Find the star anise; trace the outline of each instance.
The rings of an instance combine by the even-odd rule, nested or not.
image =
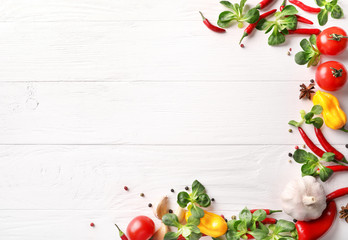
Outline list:
[[[348,203],[345,208],[343,205],[341,208],[342,210],[338,213],[340,213],[340,216],[339,217],[343,219],[345,219],[345,220],[348,224]]]
[[[305,98],[305,97],[309,99],[310,101],[311,97],[311,94],[316,92],[313,91],[313,90],[315,87],[315,85],[311,83],[308,87],[304,84],[302,84],[300,85],[301,89],[300,90],[300,94],[299,99]]]

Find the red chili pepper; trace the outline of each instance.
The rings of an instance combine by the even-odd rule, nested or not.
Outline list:
[[[128,240],[127,236],[121,231],[117,224],[114,225],[117,227],[117,228],[119,232],[119,235],[122,240]]]
[[[295,5],[305,11],[311,13],[318,13],[322,10],[319,8],[317,8],[311,7],[305,4],[298,0],[289,0],[289,2]]]
[[[300,22],[308,24],[313,25],[313,22],[310,20],[301,16],[297,15],[294,15],[297,17],[297,21]]]
[[[261,1],[261,2],[257,4],[255,8],[258,9],[262,9],[269,5],[273,0],[265,0]]]
[[[270,215],[277,212],[282,212],[282,210],[277,210],[263,209],[253,209],[249,211],[252,213],[253,213],[258,210],[264,210],[268,216],[269,215]]]
[[[348,163],[343,154],[337,150],[327,141],[322,132],[320,129],[315,127],[315,133],[320,143],[324,149],[328,152],[334,153],[335,155],[335,159],[336,159],[343,162]]]
[[[302,137],[306,144],[317,156],[322,157],[325,152],[319,148],[312,142],[304,131],[301,127],[298,127],[298,129]]]
[[[244,31],[243,35],[239,43],[240,44],[245,37],[252,33],[252,32],[256,27],[257,24],[260,20],[265,18],[273,14],[278,10],[274,9],[272,10],[271,10],[262,14],[259,18],[258,21],[252,24],[249,24]]]
[[[282,11],[286,5],[286,0],[285,0],[281,3],[283,4],[280,6],[280,11]]]
[[[176,239],[179,240],[187,240],[181,235]]]
[[[327,202],[330,202],[337,198],[341,197],[348,194],[348,187],[344,188],[342,188],[335,191],[327,195],[326,198]]]
[[[332,172],[337,172],[348,171],[348,166],[343,166],[339,165],[335,166],[337,165],[333,166],[325,166],[328,168],[332,170],[334,171]]]
[[[203,19],[203,23],[211,30],[218,33],[222,33],[226,32],[226,30],[222,28],[216,26],[211,23],[210,22],[207,18],[205,18],[203,14],[201,13],[203,12],[199,12],[201,15]]]
[[[298,28],[300,29],[293,30],[289,30],[289,34],[300,34],[311,35],[313,34],[318,35],[322,32],[321,31],[320,29],[314,29],[302,28]]]
[[[264,224],[276,224],[277,223],[277,219],[271,218],[266,218],[261,222]]]
[[[334,201],[330,201],[332,202],[329,202],[326,208],[322,214],[321,217],[315,220],[306,222],[304,221],[297,221],[295,225],[298,233],[298,240],[317,240],[329,230],[331,226],[335,219],[337,211],[336,203]]]

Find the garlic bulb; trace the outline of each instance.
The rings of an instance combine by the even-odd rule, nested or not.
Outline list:
[[[307,221],[312,220],[319,218],[326,207],[326,196],[324,190],[322,186],[314,177],[310,176],[305,176],[290,182],[285,188],[281,196],[282,205],[283,211],[292,217],[297,220],[303,221]]]

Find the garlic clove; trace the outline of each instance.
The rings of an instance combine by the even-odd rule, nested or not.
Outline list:
[[[169,232],[169,227],[162,223],[161,222],[161,226],[155,233],[152,237],[151,240],[163,240],[166,233]]]
[[[168,198],[169,197],[165,196],[163,197],[162,197],[160,201],[159,201],[157,205],[153,210],[155,217],[159,219],[160,220],[161,220],[163,216],[167,213],[168,213]]]
[[[186,225],[184,224],[186,224],[185,213],[186,215],[186,210],[180,207],[178,207],[175,212],[175,213],[177,216],[180,224]]]

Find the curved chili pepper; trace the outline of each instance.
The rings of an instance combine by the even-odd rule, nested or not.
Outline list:
[[[289,29],[289,34],[305,34],[311,35],[313,34],[318,35],[322,32],[321,31],[320,29],[314,29],[302,28],[298,28],[300,29],[290,30]]]
[[[348,166],[336,165],[338,166],[334,165],[336,166],[326,166],[326,168],[328,168],[332,170],[334,171],[332,172],[337,172],[348,171]]]
[[[218,33],[222,33],[226,32],[226,30],[222,28],[216,26],[211,23],[210,22],[207,18],[205,18],[203,14],[201,14],[203,13],[199,11],[200,15],[202,16],[203,22],[209,29],[213,31]]]
[[[117,227],[117,228],[119,232],[119,235],[122,240],[128,240],[127,236],[121,231],[117,224],[114,225]]]
[[[297,221],[295,225],[298,233],[298,240],[317,240],[327,232],[330,228],[335,219],[337,211],[337,209],[335,201],[330,201],[332,202],[329,202],[326,208],[322,214],[321,217],[315,220],[306,222],[304,221]]]
[[[243,35],[239,43],[240,44],[245,37],[252,33],[252,32],[256,27],[256,26],[260,20],[269,16],[273,14],[278,10],[274,9],[272,10],[271,10],[262,14],[259,18],[258,21],[252,24],[249,24],[248,27],[245,28]]]
[[[271,218],[266,218],[262,221],[260,221],[264,224],[276,224],[277,223],[277,219]]]
[[[286,0],[283,0],[282,5],[280,7],[280,11],[282,11],[286,5]]]
[[[343,162],[348,163],[343,154],[337,150],[327,141],[322,132],[320,129],[315,127],[315,133],[320,143],[324,149],[328,152],[334,153],[335,155],[335,159],[336,159]]]
[[[263,209],[253,209],[249,211],[252,213],[253,213],[258,210],[264,210],[268,216],[269,215],[270,215],[277,212],[282,212],[282,210],[277,210]]]
[[[258,9],[262,9],[269,5],[273,0],[265,0],[261,1],[261,2],[257,4],[255,8]]]
[[[316,146],[310,139],[301,127],[298,127],[298,129],[302,137],[306,144],[317,156],[322,157],[325,152]]]
[[[326,196],[326,201],[329,202],[333,201],[335,199],[343,196],[348,194],[348,187],[344,188],[342,188],[335,191],[331,193]]]
[[[313,22],[312,21],[308,19],[303,17],[296,14],[295,16],[297,17],[297,21],[300,22],[308,24],[313,25]]]
[[[295,5],[305,11],[311,13],[318,13],[322,10],[319,8],[317,8],[311,7],[305,4],[298,0],[289,0],[289,2]]]

